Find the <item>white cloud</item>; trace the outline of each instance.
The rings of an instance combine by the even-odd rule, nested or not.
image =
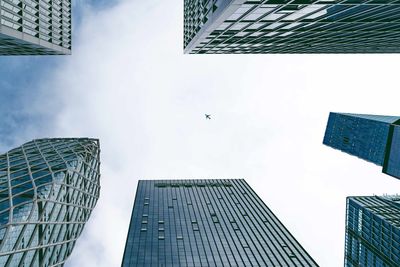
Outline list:
[[[107,10],[86,13],[73,45],[73,56],[65,59],[65,63],[47,75],[53,79],[44,85],[35,112],[53,113],[55,122],[46,134],[58,136],[88,136],[100,138],[102,149],[102,187],[100,200],[73,252],[66,266],[117,266],[121,263],[136,186],[137,179],[178,178],[245,178],[261,197],[321,266],[338,266],[343,264],[345,209],[345,196],[392,193],[399,181],[379,173],[381,168],[322,145],[322,139],[329,111],[385,114],[398,115],[396,93],[399,56],[338,55],[183,55],[182,26],[183,16],[182,1],[131,1],[125,0]],[[212,113],[212,120],[205,120],[204,113]],[[49,100],[43,105],[43,98]]]

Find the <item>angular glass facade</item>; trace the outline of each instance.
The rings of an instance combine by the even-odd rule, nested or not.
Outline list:
[[[71,53],[71,0],[0,0],[0,55],[62,55]]]
[[[284,226],[243,179],[223,180],[141,180],[138,185],[122,265],[123,267],[146,266],[169,266],[173,267],[190,266],[318,266],[315,262]]]
[[[400,25],[400,7],[397,0],[361,0],[357,1],[347,0],[314,0],[310,1],[300,0],[293,0],[287,1],[277,0],[184,0],[184,47],[185,53],[241,53],[384,53],[400,53],[400,33],[397,29]]]
[[[64,139],[40,139],[29,142],[0,156],[0,266],[28,266],[32,267],[53,266],[62,266],[65,261],[71,253],[76,241],[80,235],[98,199],[100,187],[99,156],[100,149],[98,140],[84,138]]]
[[[326,145],[376,164],[383,167],[383,172],[397,178],[400,178],[400,125],[399,127],[400,117],[390,116],[356,114],[336,113],[330,113],[323,142]]]
[[[345,260],[345,267],[371,266],[388,267],[400,266],[400,196],[386,196],[382,197],[374,196],[366,197],[347,197],[346,225]]]

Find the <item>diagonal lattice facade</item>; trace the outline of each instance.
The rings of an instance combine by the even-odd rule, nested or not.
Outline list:
[[[229,53],[375,53],[400,53],[400,0],[249,0],[184,0],[184,52],[193,54],[202,53],[212,54]]]
[[[0,0],[0,55],[59,55],[71,53],[71,0]]]
[[[345,262],[345,267],[368,266],[372,266],[389,267],[400,266],[400,196],[367,196],[363,197],[347,197],[346,222]]]
[[[62,266],[65,261],[71,253],[77,239],[80,235],[99,197],[100,186],[99,157],[100,150],[98,139],[78,138],[64,139],[40,139],[31,141],[0,156],[0,266]]]

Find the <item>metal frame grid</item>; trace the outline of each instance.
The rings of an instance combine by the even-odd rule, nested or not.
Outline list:
[[[383,197],[373,196],[367,197],[347,197],[346,220],[345,262],[345,267],[368,266],[376,266],[387,267],[400,266],[400,196],[385,196]]]
[[[71,0],[0,0],[0,55],[46,55],[67,54],[71,54]]]
[[[22,266],[26,267],[47,266],[62,266],[65,261],[71,253],[76,241],[80,235],[99,197],[100,185],[99,181],[100,177],[99,141],[95,139],[81,138],[40,139],[29,142],[0,156],[0,266]]]
[[[146,266],[182,267],[187,266],[302,266],[318,266],[315,262],[279,220],[243,179],[208,179],[204,180],[140,180],[138,185],[122,265],[123,267]]]
[[[185,0],[184,9],[184,47],[186,47],[189,43],[195,36],[200,30],[203,25],[209,20],[220,4],[221,0],[206,0],[202,1],[192,0]]]
[[[210,54],[229,53],[400,53],[400,0],[292,0],[288,1],[278,0],[253,0],[249,1],[233,0],[229,10],[226,6],[224,11],[220,11],[218,17],[209,18],[210,23],[202,25],[205,29],[194,37],[185,37],[185,53],[206,53]],[[185,0],[185,23],[189,21],[188,17],[192,16],[189,5],[199,5],[203,0]],[[185,25],[185,34],[188,34],[187,29]],[[214,11],[211,15],[218,13]]]

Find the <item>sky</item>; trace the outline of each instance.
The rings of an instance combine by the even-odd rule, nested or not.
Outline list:
[[[74,22],[73,55],[52,57],[0,57],[0,88],[1,92],[0,151],[5,152],[13,147],[36,138],[49,137],[93,137],[101,139],[101,194],[98,203],[65,266],[119,266],[121,263],[138,179],[244,178],[316,261],[321,266],[342,266],[344,254],[345,206],[347,196],[393,194],[399,191],[400,181],[381,173],[380,167],[322,145],[327,119],[330,111],[388,115],[399,115],[397,95],[399,80],[400,55],[183,55],[183,0],[155,0],[149,1],[117,0],[113,1],[74,1]],[[204,113],[212,114],[212,120],[205,120]]]

